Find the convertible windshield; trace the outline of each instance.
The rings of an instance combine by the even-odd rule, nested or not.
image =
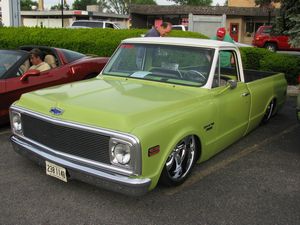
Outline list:
[[[0,78],[4,75],[6,71],[8,71],[22,56],[22,54],[17,52],[1,50],[0,53]]]
[[[214,49],[194,47],[187,47],[168,45],[138,44],[122,44],[113,56],[103,72],[104,75],[108,75],[130,77],[148,80],[153,80],[163,82],[196,86],[203,86],[207,81],[214,53]]]

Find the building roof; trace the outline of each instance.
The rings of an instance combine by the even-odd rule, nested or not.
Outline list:
[[[130,7],[130,14],[155,15],[187,15],[190,13],[197,15],[222,15],[224,14],[234,16],[268,16],[269,12],[267,8],[252,7],[237,7],[215,6],[206,6],[208,7],[200,6],[184,6],[170,5],[172,6],[166,5],[143,5],[132,4]],[[277,12],[279,9],[273,9],[272,12]]]

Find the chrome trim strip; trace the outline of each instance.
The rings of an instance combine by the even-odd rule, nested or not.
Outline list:
[[[61,166],[67,169],[72,177],[79,180],[86,181],[89,183],[111,190],[125,194],[138,196],[147,193],[152,181],[148,178],[132,178],[113,173],[109,173],[85,166],[77,164],[73,162],[60,158],[39,150],[39,149],[29,143],[24,142],[16,136],[12,136],[11,139],[14,148],[16,152],[20,153],[33,158],[38,162],[43,163],[48,160]],[[88,175],[90,179],[86,179]]]
[[[141,151],[139,139],[135,136],[130,134],[124,133],[118,131],[108,130],[108,129],[84,125],[74,122],[67,122],[41,114],[18,106],[12,105],[10,108],[11,113],[14,110],[34,117],[51,123],[57,125],[66,126],[64,127],[74,128],[86,131],[104,135],[109,136],[112,138],[117,138],[125,140],[132,143],[135,154],[134,159],[135,159],[134,163],[134,167],[132,173],[137,175],[141,175],[142,169],[141,163],[142,159]],[[82,158],[73,156],[50,149],[44,148],[50,151],[50,150],[56,154],[60,154],[65,156],[70,157],[76,160],[82,160]],[[40,145],[42,147],[46,147],[38,144],[31,140],[27,139],[23,136],[17,133],[13,133],[17,136],[19,136],[34,144]],[[120,171],[122,171],[126,174],[128,174],[128,170],[122,169],[120,166]],[[84,159],[86,162],[94,164],[94,161]],[[98,166],[102,166],[102,163],[98,163]],[[116,167],[108,167],[114,169],[115,169]]]

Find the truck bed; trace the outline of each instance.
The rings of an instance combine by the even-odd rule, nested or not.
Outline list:
[[[277,72],[264,71],[252,70],[242,70],[244,71],[245,83],[247,83],[260,79],[268,77],[279,73]],[[235,74],[234,70],[236,70],[233,68],[222,68],[221,70],[221,74],[226,75],[230,75]]]

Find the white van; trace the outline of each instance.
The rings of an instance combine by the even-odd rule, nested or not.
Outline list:
[[[120,29],[120,27],[115,23],[110,21],[106,21],[88,20],[75,20],[70,27],[71,28],[105,28]]]
[[[172,25],[172,30],[179,30],[184,31],[188,31],[188,27],[183,25]]]

